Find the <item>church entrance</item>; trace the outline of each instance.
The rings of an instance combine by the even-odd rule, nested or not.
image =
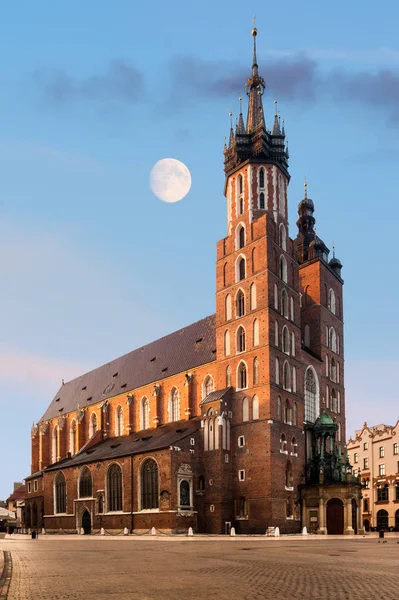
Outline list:
[[[90,514],[88,510],[85,510],[82,517],[82,527],[84,531],[84,534],[90,534],[91,532],[91,518]]]
[[[344,507],[343,503],[340,499],[336,498],[331,498],[327,503],[327,530],[328,534],[333,535],[342,535],[344,532]]]

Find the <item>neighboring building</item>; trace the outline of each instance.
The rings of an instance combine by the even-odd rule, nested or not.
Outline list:
[[[387,530],[392,529],[399,531],[399,419],[395,426],[389,426],[382,424],[369,427],[365,422],[362,429],[355,431],[354,439],[350,438],[347,445],[349,459],[355,474],[360,476],[362,482],[365,487],[363,491],[362,515],[364,527],[368,530],[374,528]]]
[[[254,62],[246,87],[249,98],[246,125],[242,112],[225,148],[225,194],[227,201],[227,236],[217,243],[216,284],[216,313],[62,385],[42,418],[32,430],[32,475],[27,478],[27,513],[41,515],[48,530],[122,530],[147,531],[152,527],[165,531],[186,531],[189,526],[200,532],[225,533],[232,525],[240,533],[264,533],[267,527],[278,526],[282,532],[298,532],[304,524],[318,532],[352,533],[358,529],[360,487],[347,471],[341,455],[345,434],[344,355],[341,263],[335,256],[329,261],[329,250],[315,232],[314,203],[306,195],[298,205],[297,238],[291,240],[288,229],[288,151],[283,124],[276,113],[271,131],[266,125],[262,102],[265,83],[259,75],[256,59],[256,32],[254,28]]]
[[[8,511],[13,512],[15,516],[15,527],[20,528],[24,526],[24,520],[25,498],[25,485],[20,482],[14,482],[14,491],[7,500]]]

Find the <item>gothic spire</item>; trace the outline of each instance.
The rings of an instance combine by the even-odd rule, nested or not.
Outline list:
[[[274,100],[275,108],[275,114],[274,118],[273,131],[272,130],[273,135],[279,135],[281,134],[279,117],[278,112],[277,104],[277,100]]]
[[[245,127],[242,110],[242,98],[241,95],[239,99],[240,101],[240,110],[238,122],[237,127],[237,133],[238,135],[242,135],[245,134]]]
[[[254,26],[252,30],[252,34],[254,41],[254,49],[252,69],[252,76],[247,81],[245,86],[247,95],[249,96],[247,126],[247,132],[249,133],[255,129],[260,125],[264,125],[264,119],[262,101],[262,97],[265,87],[265,83],[263,78],[259,76],[256,52],[256,42],[257,30]]]

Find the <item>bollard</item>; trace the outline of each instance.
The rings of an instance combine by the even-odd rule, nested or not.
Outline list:
[[[126,526],[123,531],[123,535],[126,535],[124,536],[128,535],[128,529]]]
[[[233,527],[231,527],[230,534],[230,536],[234,536],[236,535],[235,528]]]
[[[308,535],[307,527],[305,527],[307,526],[303,527],[302,531],[302,535],[304,536]]]
[[[276,527],[275,530],[275,537],[280,537],[280,532],[279,527]]]
[[[41,534],[44,535],[45,535],[46,531],[45,533],[45,528],[43,527],[41,531]]]
[[[151,531],[151,535],[155,536],[156,535],[156,531],[155,527],[152,527]]]
[[[192,527],[189,527],[188,532],[188,536],[193,536],[193,531]]]
[[[84,535],[84,529],[85,528],[81,527],[80,532],[81,535]]]
[[[100,534],[101,535],[105,535],[105,531],[103,527],[101,527]]]

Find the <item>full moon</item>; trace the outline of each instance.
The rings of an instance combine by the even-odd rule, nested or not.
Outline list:
[[[173,158],[166,158],[157,162],[151,170],[150,179],[150,187],[154,194],[162,201],[172,203],[179,201],[185,197],[191,188],[191,175],[189,170],[185,164]]]

